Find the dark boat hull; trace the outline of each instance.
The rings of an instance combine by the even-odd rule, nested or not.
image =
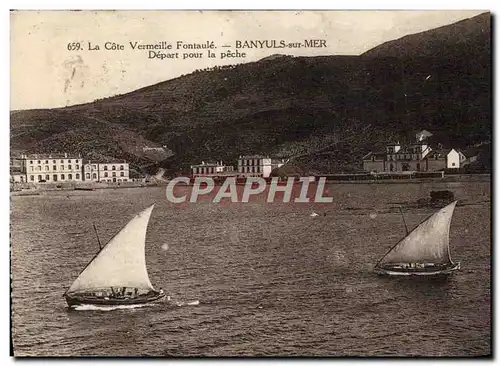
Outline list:
[[[164,293],[161,293],[150,296],[141,296],[134,298],[93,298],[78,296],[73,296],[66,294],[64,296],[68,305],[70,308],[82,305],[112,306],[125,305],[133,305],[144,304],[154,302],[161,300],[166,297]]]
[[[417,268],[411,268],[401,269],[391,268],[375,267],[374,272],[380,275],[393,276],[409,276],[428,277],[447,276],[451,274],[456,270],[460,269],[460,263],[454,263],[444,268],[436,269],[429,269],[425,270]]]

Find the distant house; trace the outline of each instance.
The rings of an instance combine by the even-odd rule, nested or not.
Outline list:
[[[430,171],[446,169],[458,169],[463,167],[466,163],[467,159],[463,152],[457,149],[436,149],[431,152],[428,157],[426,162],[428,170]]]
[[[286,159],[282,159],[272,158],[268,156],[256,155],[250,155],[246,156],[240,156],[238,160],[238,177],[261,177],[266,178],[270,176],[273,170],[282,166],[287,162]]]
[[[27,175],[21,171],[21,169],[17,167],[11,167],[10,170],[10,183],[25,183],[26,181]]]
[[[194,177],[207,176],[211,177],[228,176],[235,176],[234,167],[232,166],[224,165],[222,161],[218,162],[204,162],[203,160],[201,164],[193,165],[191,167],[191,176]]]
[[[433,135],[424,130],[416,134],[416,142],[408,144],[402,145],[398,142],[394,144],[387,144],[385,152],[370,152],[363,157],[363,170],[371,172],[390,172],[413,171],[435,171],[445,169],[459,169],[469,162],[466,155],[460,149],[432,149],[426,140]]]
[[[117,161],[102,163],[98,163],[90,161],[86,162],[83,167],[83,176],[85,181],[98,182],[126,182],[130,181],[129,170],[129,165],[126,161],[122,160],[121,161]]]

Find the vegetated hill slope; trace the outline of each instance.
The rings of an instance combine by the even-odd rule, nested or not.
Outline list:
[[[457,27],[456,24],[386,43],[360,56],[296,57],[273,57],[252,63],[200,71],[121,95],[82,105],[50,110],[21,111],[11,115],[11,139],[13,148],[31,151],[60,151],[103,154],[131,160],[135,165],[146,164],[152,159],[140,154],[134,145],[165,146],[174,153],[156,165],[166,167],[169,174],[179,172],[202,160],[217,159],[234,164],[237,157],[243,154],[266,153],[292,157],[292,162],[306,171],[332,172],[360,169],[362,156],[370,150],[382,148],[387,140],[411,138],[417,129],[437,129],[449,131],[451,141],[465,145],[491,139],[491,65],[489,43],[489,16],[481,16],[459,23],[464,35],[458,43],[453,37],[439,37],[440,43],[435,43],[436,33],[448,34],[447,27]],[[435,45],[432,52],[419,52],[426,41]]]

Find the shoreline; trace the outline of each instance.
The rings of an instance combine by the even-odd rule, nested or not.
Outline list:
[[[146,188],[162,187],[166,187],[169,182],[155,183],[141,183],[117,184],[102,183],[89,185],[90,184],[76,184],[72,183],[64,184],[60,184],[58,188],[53,185],[34,185],[17,187],[13,190],[11,186],[10,196],[32,196],[39,195],[45,192],[62,191],[66,192],[71,191],[96,191],[104,189]],[[475,174],[473,175],[451,175],[440,178],[416,178],[394,179],[383,179],[359,180],[330,180],[327,178],[326,185],[345,184],[413,184],[438,183],[484,182],[491,182],[491,174]],[[176,184],[180,187],[184,186],[187,187],[193,186],[193,184]],[[294,185],[300,185],[300,182],[295,182]],[[318,182],[311,182],[312,185]],[[218,183],[217,186],[223,185]],[[315,178],[320,178],[320,175]]]

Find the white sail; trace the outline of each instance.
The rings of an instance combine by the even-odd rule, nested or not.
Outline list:
[[[88,265],[82,272],[69,289],[68,292],[76,292],[84,290],[99,289],[114,287],[124,287],[154,290],[149,278],[146,267],[145,254],[145,243],[147,227],[154,204],[138,214],[121,229]]]
[[[396,245],[392,249],[379,263],[379,265],[391,263],[395,264],[408,263],[426,263],[445,264],[451,262],[449,250],[449,233],[452,217],[457,201],[455,201],[440,210],[424,221],[418,226]]]

